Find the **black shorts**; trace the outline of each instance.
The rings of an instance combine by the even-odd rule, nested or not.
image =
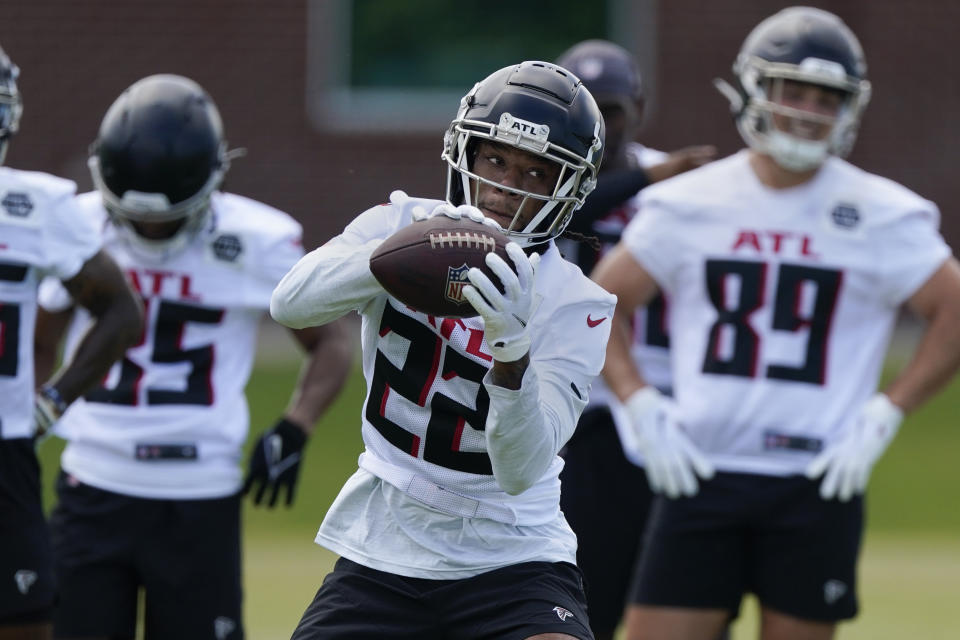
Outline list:
[[[586,410],[581,417],[574,436],[568,444],[563,454],[565,465],[561,475],[561,509],[578,538],[577,562],[584,575],[584,585],[591,624],[595,634],[611,634],[616,629],[622,616],[652,498],[644,470],[628,461],[624,454],[609,410],[605,406]]]
[[[495,570],[462,580],[433,580],[404,577],[371,569],[341,557],[308,606],[291,640],[421,640],[425,639],[520,640],[542,633],[564,633],[583,640],[592,640],[581,587],[580,572],[572,565],[564,563],[530,562]]]
[[[58,482],[59,502],[50,519],[57,575],[62,593],[54,621],[56,636],[134,638],[139,588],[145,589],[144,621],[147,638],[241,640],[241,598],[240,495],[204,500],[153,500],[117,494],[86,485],[61,472]]]
[[[0,626],[42,623],[51,620],[55,596],[55,583],[49,535],[42,508],[39,464],[36,457],[33,438],[0,439],[0,579]]]
[[[638,604],[725,609],[737,614],[743,593],[752,591],[764,606],[802,619],[833,622],[854,617],[857,611],[856,566],[863,530],[863,501],[859,496],[847,502],[821,500],[818,482],[800,476],[780,477],[746,474],[718,473],[714,479],[702,483],[697,496],[673,500],[657,497],[654,504],[631,600]]]

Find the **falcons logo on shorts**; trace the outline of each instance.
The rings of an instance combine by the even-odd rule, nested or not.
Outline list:
[[[37,572],[30,570],[17,570],[14,576],[14,579],[18,589],[21,594],[26,595],[33,584],[37,581],[38,577]]]
[[[552,610],[557,614],[561,621],[566,621],[568,617],[574,617],[573,613],[561,606],[555,606]]]

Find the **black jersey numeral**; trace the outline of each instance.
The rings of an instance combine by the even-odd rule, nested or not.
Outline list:
[[[654,347],[665,348],[669,348],[670,344],[666,318],[667,306],[666,300],[663,296],[658,294],[646,307],[646,322],[643,340],[643,344]]]
[[[13,377],[17,375],[19,361],[20,327],[20,306],[12,303],[0,303],[0,376]]]
[[[756,377],[760,339],[749,323],[749,317],[763,305],[767,270],[767,263],[710,259],[706,264],[706,283],[708,296],[717,311],[717,319],[711,327],[703,367],[704,373]],[[768,364],[764,373],[767,378],[824,385],[827,368],[827,346],[842,279],[842,271],[801,265],[781,264],[778,271],[773,307],[772,329],[776,331],[796,332],[806,328],[808,335],[804,361],[798,366]],[[720,354],[721,338],[725,331],[731,336],[732,347],[725,356]],[[733,279],[738,281],[740,291],[733,302],[728,301],[727,290]]]
[[[717,319],[711,327],[703,366],[703,372],[753,378],[756,372],[759,338],[748,322],[749,316],[762,305],[766,270],[766,263],[721,260],[711,260],[706,262],[706,285],[709,299],[717,311]],[[725,329],[733,332],[731,353],[725,358],[720,354],[721,338]],[[739,280],[739,293],[734,305],[727,304],[727,291],[735,278]]]
[[[152,362],[166,364],[185,362],[191,364],[184,389],[177,390],[146,388],[146,401],[147,405],[212,405],[214,400],[212,373],[214,362],[214,345],[207,345],[186,349],[182,345],[182,339],[187,323],[214,325],[222,321],[224,310],[169,301],[160,301],[155,318],[145,332],[152,331],[153,339]],[[139,390],[144,370],[129,358],[125,356],[120,362],[120,374],[117,384],[111,388],[103,386],[93,390],[84,396],[88,401],[93,402],[133,406],[139,403]]]
[[[18,373],[21,322],[20,305],[13,303],[0,301],[0,376],[15,377]],[[30,268],[28,264],[0,261],[0,281],[15,283],[25,283]]]
[[[379,330],[381,336],[393,333],[410,341],[402,366],[396,367],[383,352],[378,349],[365,412],[366,418],[388,442],[412,456],[419,456],[421,445],[420,438],[387,417],[386,405],[392,392],[421,407],[425,407],[434,381],[439,377],[448,380],[457,377],[477,384],[478,390],[472,409],[440,393],[433,393],[429,403],[430,409],[423,445],[423,459],[443,467],[475,474],[492,475],[492,464],[486,452],[468,452],[460,450],[460,439],[465,425],[477,430],[484,431],[489,405],[489,397],[482,383],[487,368],[451,348],[432,328],[398,311],[388,302],[385,306]]]

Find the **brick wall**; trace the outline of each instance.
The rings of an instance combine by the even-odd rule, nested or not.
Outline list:
[[[230,144],[248,148],[249,155],[233,164],[227,187],[291,212],[306,225],[308,246],[322,242],[359,211],[386,199],[391,189],[402,187],[415,195],[442,195],[445,171],[439,160],[442,131],[430,136],[325,135],[312,130],[305,115],[306,1],[300,0],[7,0],[3,3],[0,43],[21,68],[25,110],[21,132],[13,144],[7,161],[11,166],[49,171],[73,178],[84,188],[91,186],[85,165],[86,150],[108,105],[128,84],[149,73],[172,72],[190,76],[207,88],[221,108]],[[960,187],[952,166],[960,135],[960,87],[955,27],[960,21],[960,5],[932,0],[877,0],[854,2],[839,0],[815,3],[842,15],[862,38],[875,91],[852,161],[902,182],[942,205],[947,238],[960,247]],[[654,106],[643,141],[663,149],[703,142],[716,143],[725,154],[741,146],[722,99],[709,84],[713,76],[728,76],[730,64],[750,27],[783,4],[760,0],[671,0],[658,2]]]

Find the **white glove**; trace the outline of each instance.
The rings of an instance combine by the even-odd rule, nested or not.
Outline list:
[[[481,270],[475,267],[467,271],[470,284],[463,287],[463,295],[479,314],[483,317],[485,325],[484,332],[486,342],[494,359],[501,362],[511,362],[521,359],[529,350],[531,343],[527,326],[533,311],[535,275],[540,256],[535,253],[528,257],[515,241],[506,244],[506,252],[516,266],[516,274],[500,256],[493,252],[487,253],[485,259],[486,264],[501,280],[505,293],[501,293]]]
[[[820,488],[820,495],[825,501],[836,497],[842,501],[847,501],[856,493],[861,493],[865,491],[872,468],[893,439],[903,418],[903,411],[891,402],[885,394],[878,393],[865,403],[848,432],[836,443],[828,447],[812,460],[806,470],[806,476],[811,479],[824,475]]]
[[[621,434],[621,442],[629,459],[633,461],[642,455],[644,468],[652,491],[664,493],[668,498],[678,498],[681,494],[694,497],[699,489],[697,476],[705,480],[714,477],[714,467],[688,437],[677,422],[674,403],[652,386],[646,386],[633,393],[623,405],[629,417],[629,429]]]
[[[422,206],[418,206],[413,209],[412,216],[412,221],[417,222],[422,221],[439,215],[443,215],[449,218],[457,220],[465,217],[475,222],[482,223],[502,232],[502,227],[494,219],[486,217],[478,208],[470,205],[462,205],[455,207],[448,203],[444,202],[436,206],[433,210],[429,212]]]
[[[59,392],[54,387],[45,385],[38,390],[35,396],[34,411],[35,432],[38,438],[42,439],[59,419],[67,409],[67,404],[62,398]]]

